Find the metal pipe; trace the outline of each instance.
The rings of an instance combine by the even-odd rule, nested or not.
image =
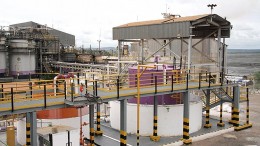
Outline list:
[[[247,96],[246,94],[247,100],[247,112],[246,123],[249,124],[249,88],[246,88],[246,92]]]
[[[173,92],[173,73],[171,76],[171,92]]]
[[[157,81],[157,76],[155,76],[155,94],[157,94],[157,84],[158,86]]]
[[[68,131],[68,146],[72,146],[70,144],[70,131]]]
[[[74,96],[73,98],[74,90],[74,83],[71,83],[71,101],[74,102]]]
[[[190,70],[191,60],[191,55],[192,41],[192,34],[191,36],[192,32],[192,30],[190,27],[190,35],[188,45],[188,64],[187,69]]]
[[[13,90],[13,86],[11,89],[11,102],[12,112],[14,112],[14,96],[13,93],[14,95]]]
[[[186,79],[186,90],[188,90],[189,86],[188,88],[189,82],[189,74],[187,72]]]
[[[44,84],[44,108],[48,107],[47,106],[47,102],[46,99],[47,101],[46,97],[47,99],[46,90],[46,84]]]
[[[144,62],[144,41],[145,40],[141,39],[141,63],[143,66]]]
[[[30,94],[31,99],[33,96],[32,86],[32,82],[29,82]]]
[[[0,89],[1,93],[1,98],[4,98],[4,84],[1,84],[1,91]]]
[[[66,100],[67,97],[67,93],[66,80],[64,83],[64,96]]]
[[[208,86],[210,89],[211,85],[211,80],[210,82],[211,78],[211,72],[209,72],[209,84]]]
[[[201,87],[201,73],[199,73],[199,90]]]
[[[139,134],[139,130],[140,124],[139,126],[140,118],[139,120],[140,116],[140,66],[138,66],[137,75],[138,75],[137,80],[137,95],[138,93],[137,102],[137,146],[139,146],[140,141],[139,138],[140,137]]]
[[[119,94],[119,77],[118,75],[117,82],[117,97],[119,100],[120,95]]]
[[[85,86],[86,94],[89,92],[87,90],[88,82],[85,78],[85,84],[86,88]]]

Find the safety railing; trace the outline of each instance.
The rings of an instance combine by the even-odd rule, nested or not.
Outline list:
[[[0,87],[0,104],[10,104],[10,107],[6,108],[2,108],[3,111],[7,109],[13,111],[16,109],[34,107],[41,107],[45,108],[51,105],[64,104],[64,102],[48,102],[48,99],[53,99],[58,98],[65,99],[73,101],[76,97],[84,97],[88,93],[95,96],[98,96],[99,91],[110,93],[110,92],[114,92],[118,98],[122,95],[122,91],[127,90],[133,90],[132,95],[136,94],[133,89],[137,89],[137,73],[128,74],[120,75],[116,74],[106,75],[95,74],[94,72],[86,72],[80,77],[77,72],[78,77],[62,79],[52,80],[35,80],[24,82],[18,82],[7,84],[3,84]],[[202,73],[188,73],[187,70],[169,70],[165,71],[147,70],[147,72],[143,72],[142,76],[139,78],[140,82],[140,86],[142,94],[151,93],[155,93],[155,89],[159,92],[165,92],[163,91],[171,92],[174,90],[187,90],[191,88],[195,88],[199,89],[203,87],[209,88],[213,86],[220,86],[221,84],[218,79],[217,75],[218,73],[212,73],[208,72]],[[33,105],[25,105],[18,107],[13,103],[22,102],[26,102],[29,101],[37,101],[37,104]],[[233,89],[231,87],[229,90],[227,86],[227,92],[229,92]],[[142,91],[146,87],[146,92]]]

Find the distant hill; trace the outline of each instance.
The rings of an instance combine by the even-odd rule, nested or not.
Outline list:
[[[114,47],[101,47],[101,50],[116,50],[116,48]]]

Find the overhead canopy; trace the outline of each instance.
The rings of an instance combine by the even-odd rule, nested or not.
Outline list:
[[[215,14],[203,14],[205,15],[200,15],[184,17],[171,17],[163,19],[146,21],[134,22],[118,26],[113,28],[113,40],[117,40],[138,39],[162,39],[177,38],[181,37],[186,38],[192,34],[196,38],[213,37],[217,37],[217,33],[213,33],[221,27],[221,38],[230,38],[230,32],[231,26],[230,22],[223,18]],[[208,35],[212,33],[212,35],[208,36]]]

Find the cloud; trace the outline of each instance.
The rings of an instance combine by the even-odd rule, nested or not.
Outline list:
[[[196,0],[148,0],[97,0],[93,1],[87,0],[76,0],[72,1],[68,0],[47,0],[43,1],[27,0],[10,0],[6,1],[2,1],[1,4],[3,6],[0,10],[1,15],[0,20],[0,25],[6,25],[28,21],[34,21],[42,24],[46,24],[62,31],[76,35],[76,42],[78,46],[84,45],[88,46],[92,43],[92,46],[98,46],[97,40],[100,38],[102,41],[102,46],[117,46],[117,41],[112,40],[112,28],[119,25],[135,21],[153,20],[162,18],[161,13],[166,12],[166,11],[175,14],[179,14],[182,16],[188,16],[200,14],[210,13],[210,9],[207,5],[215,2],[218,6],[214,8],[213,12],[223,17],[226,17],[231,22],[233,26],[231,38],[227,39],[229,44],[229,48],[235,48],[239,47],[250,48],[260,48],[260,42],[259,38],[260,30],[259,26],[260,24],[260,0],[254,0]]]

